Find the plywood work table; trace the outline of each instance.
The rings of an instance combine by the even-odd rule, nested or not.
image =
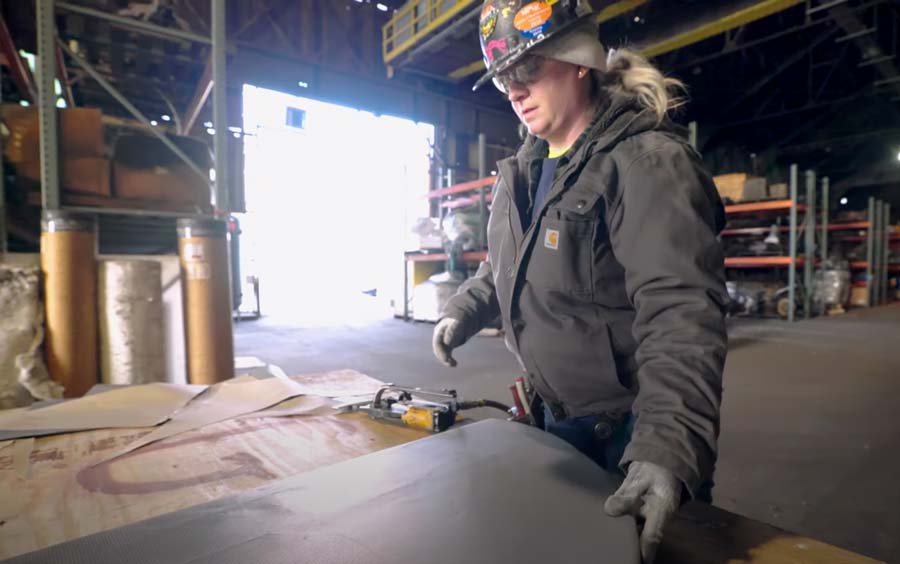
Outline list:
[[[91,466],[106,455],[145,434],[144,430],[104,430],[64,434],[36,439],[26,479],[15,470],[11,447],[0,451],[0,559],[13,556],[249,490],[276,480],[424,437],[420,432],[371,420],[361,413],[314,416],[276,417],[225,421],[142,448],[108,463]],[[717,564],[736,563],[781,564],[870,564],[873,560],[712,507],[693,504],[684,508],[670,527],[657,561],[663,564]]]

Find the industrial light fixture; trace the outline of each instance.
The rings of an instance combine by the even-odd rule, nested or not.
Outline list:
[[[204,123],[204,127],[209,128],[213,127],[213,123],[211,121],[207,121],[205,122]]]
[[[310,85],[306,82],[302,81],[298,81],[298,86],[300,86],[302,88],[308,88],[309,86]]]
[[[388,7],[385,5],[381,3],[378,3],[376,6],[378,10],[385,12],[389,11],[388,10]]]
[[[166,122],[172,121],[171,120],[171,116],[164,114],[162,116],[161,114],[161,119]]]
[[[840,204],[843,205],[847,205],[848,201],[848,198],[846,197],[842,197],[840,200]]]
[[[30,105],[30,103],[26,100],[20,100],[19,104],[24,107],[29,107]]]
[[[233,137],[238,139],[242,137],[241,136],[240,133],[236,132],[233,132]]]
[[[243,130],[239,127],[235,126],[229,126],[228,129],[230,132],[235,133],[241,133],[242,131]]]
[[[214,135],[215,133],[215,129],[210,127],[211,128],[207,128],[206,131],[209,135]]]
[[[153,126],[157,126],[158,124],[159,123],[155,120],[151,120],[150,123]]]
[[[900,154],[899,152],[897,156],[898,160],[900,160]]]

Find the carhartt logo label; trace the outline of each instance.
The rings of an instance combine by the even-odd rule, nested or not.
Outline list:
[[[554,250],[558,250],[559,236],[559,231],[552,229],[547,229],[545,233],[544,243],[545,247]]]

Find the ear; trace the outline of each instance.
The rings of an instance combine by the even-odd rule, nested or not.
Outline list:
[[[585,67],[579,66],[578,69],[578,77],[579,79],[583,79],[588,73],[589,69]]]

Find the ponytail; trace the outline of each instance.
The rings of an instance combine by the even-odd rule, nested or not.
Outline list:
[[[611,50],[607,72],[594,71],[602,89],[625,93],[634,97],[641,107],[655,114],[659,123],[663,120],[668,111],[683,105],[686,100],[678,94],[685,92],[685,84],[679,80],[665,76],[643,56],[636,52],[626,49]]]

